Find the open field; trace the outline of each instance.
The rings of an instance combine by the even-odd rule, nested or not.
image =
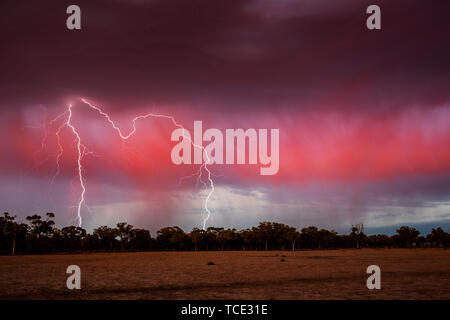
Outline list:
[[[0,257],[0,299],[450,299],[450,250],[440,249],[365,249],[361,250],[336,250],[284,252],[279,251],[199,252],[95,253],[90,254]],[[380,265],[382,290],[367,290],[366,285],[366,267],[373,264]],[[80,266],[82,290],[71,290],[66,289],[66,267],[72,264]],[[212,260],[215,265],[207,265]]]

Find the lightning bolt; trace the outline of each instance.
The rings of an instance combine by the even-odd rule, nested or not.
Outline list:
[[[177,122],[173,116],[166,115],[162,114],[150,113],[139,115],[132,119],[132,129],[128,134],[124,134],[107,113],[102,110],[101,108],[82,98],[81,101],[100,115],[106,119],[106,120],[118,134],[122,141],[126,141],[135,134],[137,130],[136,125],[136,121],[151,118],[161,118],[169,120],[176,127],[182,129],[182,136],[190,142],[193,147],[202,149],[205,159],[200,166],[199,170],[189,177],[197,176],[197,184],[199,181],[206,187],[206,183],[202,179],[203,172],[206,172],[206,176],[209,184],[209,190],[204,202],[203,223],[203,229],[206,229],[206,224],[212,214],[208,205],[210,199],[215,190],[214,182],[212,178],[212,174],[208,166],[210,163],[210,158],[206,150],[203,146],[196,144],[189,136],[185,134],[185,128]],[[77,148],[77,164],[78,178],[81,190],[79,201],[77,205],[77,217],[79,226],[83,225],[81,213],[83,207],[90,209],[86,204],[85,197],[87,191],[86,186],[86,182],[83,174],[84,170],[82,162],[85,155],[93,153],[82,143],[79,133],[76,128],[72,123],[73,109],[72,105],[69,105],[67,110],[56,117],[48,124],[53,124],[67,114],[66,120],[57,129],[56,134],[59,151],[55,154],[57,167],[56,171],[52,179],[52,183],[58,175],[60,171],[60,159],[64,151],[62,146],[60,133],[64,127],[68,127],[74,135]],[[41,145],[41,149],[44,149],[47,132]],[[188,177],[181,177],[183,179]]]
[[[81,208],[85,202],[86,184],[83,175],[83,171],[82,160],[86,151],[85,146],[81,144],[81,139],[77,131],[71,122],[72,118],[72,107],[70,104],[68,108],[69,115],[66,124],[72,131],[76,138],[78,155],[77,159],[78,173],[80,184],[82,191],[80,195],[80,198],[77,209],[77,217],[79,221],[79,226],[81,226],[82,222],[81,212]]]

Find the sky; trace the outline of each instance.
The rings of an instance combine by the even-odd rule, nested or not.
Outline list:
[[[166,118],[147,118],[136,121],[136,133],[125,141],[104,117],[81,99],[101,108],[125,135],[133,131],[133,118],[150,112],[172,116],[176,122],[192,132],[194,120],[201,120],[204,129],[280,129],[280,165],[277,175],[261,176],[258,165],[209,165],[215,189],[207,203],[211,214],[205,225],[243,229],[268,220],[290,224],[298,228],[314,225],[347,233],[352,223],[363,223],[369,231],[391,233],[398,225],[413,225],[427,233],[432,226],[450,227],[450,61],[450,3],[445,0],[376,1],[381,9],[381,30],[368,30],[366,9],[373,1],[291,0],[206,0],[179,1],[145,0],[75,1],[81,9],[81,30],[68,30],[66,8],[74,2],[61,0],[31,3],[23,0],[5,0],[0,6],[0,27],[2,38],[0,61],[0,207],[24,220],[27,215],[55,212],[58,227],[78,223],[77,208],[82,191],[79,179],[77,139],[73,130],[65,124],[71,104],[71,123],[79,136],[85,152],[80,164],[85,185],[85,204],[81,208],[82,226],[89,229],[122,221],[155,231],[164,226],[177,225],[188,231],[195,227],[202,227],[205,217],[205,200],[211,189],[191,175],[198,173],[199,165],[175,165],[171,160],[173,122]]]

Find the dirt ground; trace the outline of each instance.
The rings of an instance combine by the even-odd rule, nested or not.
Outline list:
[[[70,255],[21,256],[0,256],[0,299],[450,299],[450,249],[364,249],[360,250],[338,250],[283,252],[279,251],[201,252],[98,253]],[[66,285],[66,267],[73,264],[81,268],[81,290],[67,290]],[[366,268],[373,264],[381,267],[381,290],[368,290],[366,286]]]

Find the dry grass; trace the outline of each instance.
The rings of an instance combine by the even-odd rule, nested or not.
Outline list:
[[[104,253],[92,254],[0,257],[0,299],[450,299],[450,251],[442,249],[365,249],[355,250],[281,252],[161,252],[135,253]],[[66,290],[66,267],[72,264],[79,265],[82,273],[82,290]],[[382,289],[370,291],[366,287],[366,267],[372,264],[381,266]],[[285,255],[284,262],[280,262],[280,254]],[[214,260],[214,268],[207,264]]]

